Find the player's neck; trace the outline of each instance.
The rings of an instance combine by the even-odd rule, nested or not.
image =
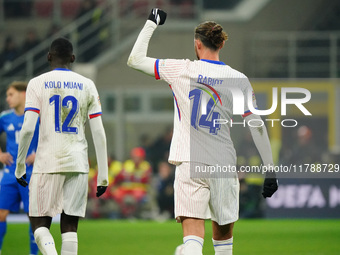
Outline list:
[[[24,114],[25,105],[24,107],[24,105],[20,105],[14,108],[14,110],[16,115],[20,116]]]
[[[207,51],[203,52],[202,53],[200,56],[200,59],[212,60],[215,61],[220,61],[219,58],[219,54],[215,52]]]
[[[66,64],[54,63],[51,64],[51,69],[53,70],[58,68],[65,69],[70,69],[70,66]]]

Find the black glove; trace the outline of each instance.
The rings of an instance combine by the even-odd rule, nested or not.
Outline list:
[[[263,186],[263,190],[262,194],[264,198],[270,197],[277,191],[278,187],[278,183],[275,172],[267,172],[266,175]]]
[[[105,194],[105,192],[107,188],[107,186],[97,186],[97,190],[96,197],[100,197],[104,192]]]
[[[151,11],[150,15],[149,15],[148,19],[152,21],[157,25],[163,25],[165,22],[167,15],[167,13],[162,10],[157,8],[153,8]]]
[[[28,183],[25,179],[26,179],[26,174],[25,174],[20,178],[16,178],[17,182],[22,186],[25,187],[29,184]]]

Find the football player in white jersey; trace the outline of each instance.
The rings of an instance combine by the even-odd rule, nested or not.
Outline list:
[[[236,167],[236,156],[230,134],[228,125],[220,125],[221,120],[230,122],[233,114],[233,91],[241,91],[246,102],[249,97],[247,91],[253,90],[246,76],[220,61],[219,52],[225,44],[227,36],[222,27],[214,22],[205,22],[197,26],[195,30],[194,40],[195,50],[198,61],[167,59],[158,59],[147,57],[147,51],[150,38],[158,25],[164,24],[166,17],[166,13],[158,8],[152,10],[146,23],[139,35],[128,59],[128,66],[167,82],[172,90],[175,104],[174,129],[169,158],[169,162],[177,165],[174,185],[175,191],[175,218],[182,223],[184,244],[175,249],[177,254],[192,255],[202,254],[204,234],[204,219],[212,218],[213,242],[216,255],[232,254],[233,239],[232,232],[234,223],[238,218],[238,204],[239,184],[236,172],[231,172],[227,175],[210,178],[197,174],[193,179],[194,169],[206,169],[217,164],[221,166]],[[273,165],[272,153],[269,140],[265,126],[254,128],[250,127],[251,134],[258,149],[264,165]],[[266,176],[264,184],[263,197],[270,197],[278,188],[275,174]],[[261,123],[261,118],[251,113],[247,105],[244,105],[243,116],[246,122],[251,121],[254,127],[256,122]],[[256,107],[255,96],[250,96],[254,107]]]
[[[27,88],[24,123],[20,135],[17,163],[15,174],[18,182],[23,186],[27,185],[25,178],[26,171],[24,162],[29,144],[33,134],[38,116],[40,116],[40,128],[38,145],[33,172],[29,186],[29,215],[36,242],[41,252],[48,255],[57,254],[52,236],[49,231],[52,219],[56,214],[61,214],[61,225],[62,243],[61,254],[70,255],[76,255],[78,248],[77,230],[79,217],[84,217],[85,213],[88,191],[88,174],[89,168],[87,150],[87,143],[84,130],[86,122],[89,118],[90,129],[93,137],[98,165],[97,192],[97,198],[104,193],[108,184],[108,169],[107,160],[106,137],[101,118],[101,107],[97,90],[93,81],[70,70],[70,65],[75,59],[72,45],[66,38],[58,38],[52,42],[48,54],[48,58],[52,71],[43,74],[30,80]]]

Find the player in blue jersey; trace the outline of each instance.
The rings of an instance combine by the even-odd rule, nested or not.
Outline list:
[[[18,184],[14,174],[16,166],[16,161],[18,150],[19,136],[22,125],[24,121],[24,116],[25,100],[27,83],[23,82],[13,82],[8,86],[6,94],[6,101],[11,109],[1,113],[0,118],[0,134],[4,132],[6,133],[6,152],[3,152],[0,148],[0,161],[4,166],[4,172],[0,187],[0,253],[1,255],[2,244],[7,228],[6,217],[11,212],[18,212],[20,208],[20,203],[23,202],[25,212],[28,213],[28,209],[29,199],[28,190]],[[26,176],[29,181],[32,172],[38,140],[38,128],[37,128],[30,146],[27,158],[26,159],[27,171]],[[38,248],[35,242],[31,227],[29,227],[30,243],[30,254],[38,255]]]

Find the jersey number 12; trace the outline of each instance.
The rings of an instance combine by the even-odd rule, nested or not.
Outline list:
[[[72,127],[71,125],[79,110],[79,106],[78,101],[74,96],[68,96],[64,97],[61,101],[61,96],[59,95],[53,95],[49,100],[50,105],[54,104],[55,112],[55,132],[59,133],[62,132],[62,133],[77,134],[78,132],[78,128],[76,127]],[[70,108],[71,105],[71,108],[67,114],[67,108]]]

